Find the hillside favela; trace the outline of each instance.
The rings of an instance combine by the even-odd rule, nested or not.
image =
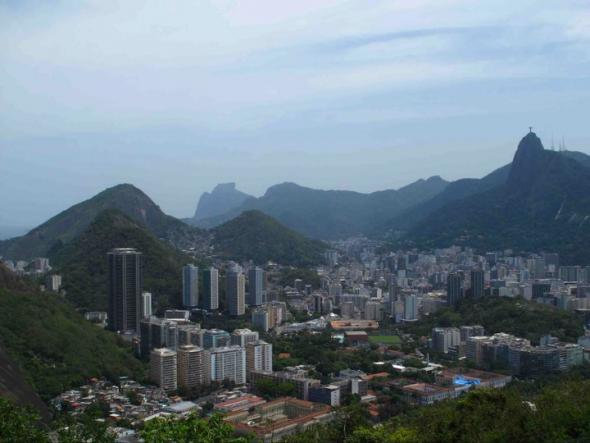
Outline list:
[[[590,442],[590,76],[590,5],[579,1],[333,1],[69,2],[0,2],[0,443],[559,443]]]

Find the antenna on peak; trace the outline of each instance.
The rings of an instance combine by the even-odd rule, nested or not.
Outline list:
[[[529,133],[533,133],[532,132],[533,127],[531,126],[529,126]]]
[[[554,139],[554,135],[552,133],[551,144],[551,150],[554,151],[555,151]]]
[[[562,135],[562,140],[563,150],[566,151],[567,151],[565,140],[563,136]]]

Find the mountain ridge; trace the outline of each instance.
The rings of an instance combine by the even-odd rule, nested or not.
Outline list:
[[[66,209],[22,236],[0,242],[0,254],[10,259],[30,259],[37,256],[46,256],[54,249],[58,249],[72,240],[86,229],[103,210],[116,209],[126,214],[137,222],[145,226],[155,235],[177,246],[186,246],[199,242],[202,232],[165,213],[140,189],[130,184],[120,184],[104,190],[92,197]]]
[[[239,207],[219,216],[198,221],[196,225],[203,228],[212,228],[230,220],[246,210],[259,210],[276,219],[286,226],[309,237],[319,239],[332,239],[355,235],[361,235],[382,221],[386,221],[416,203],[427,200],[442,191],[449,184],[439,176],[434,176],[427,179],[418,180],[397,190],[388,190],[365,193],[343,190],[320,190],[302,186],[292,182],[285,182],[269,187],[262,197],[255,199],[248,199]]]
[[[199,199],[195,212],[192,219],[196,221],[221,215],[243,204],[246,200],[254,197],[237,189],[233,181],[228,183],[221,183],[216,185],[211,192],[204,192]]]
[[[403,244],[426,248],[446,246],[452,244],[467,245],[483,250],[492,250],[512,248],[521,252],[540,251],[560,252],[565,263],[587,263],[590,259],[590,239],[590,224],[586,223],[590,216],[590,169],[581,162],[559,152],[544,149],[541,141],[532,131],[520,141],[510,168],[510,172],[505,183],[485,191],[452,201],[432,212],[429,216],[413,226],[402,240]]]

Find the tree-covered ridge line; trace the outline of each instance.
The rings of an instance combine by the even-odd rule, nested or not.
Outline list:
[[[116,210],[121,212],[138,224],[150,231],[153,235],[177,246],[188,245],[198,242],[205,235],[202,230],[187,225],[174,217],[167,215],[141,190],[130,184],[119,184],[103,191],[88,199],[70,207],[51,218],[25,235],[0,242],[0,255],[14,260],[21,259],[30,259],[36,256],[46,256],[70,242],[85,231],[88,227],[103,211]]]
[[[590,170],[588,166],[588,156],[578,153],[571,155],[544,149],[541,141],[532,131],[520,141],[507,177],[505,181],[489,189],[447,202],[411,227],[402,242],[406,246],[422,248],[445,247],[452,245],[468,246],[482,251],[510,249],[521,252],[546,250],[559,253],[563,264],[576,264],[585,265],[590,263],[590,225],[585,221],[590,212]]]

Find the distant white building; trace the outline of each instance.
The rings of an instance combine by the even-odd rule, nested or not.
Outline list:
[[[141,306],[142,314],[142,319],[149,319],[152,315],[152,294],[149,292],[142,292],[142,302]]]
[[[46,290],[48,291],[55,292],[59,292],[60,289],[62,284],[62,279],[61,275],[57,274],[51,274],[46,277],[46,283],[45,281]]]
[[[154,349],[150,354],[150,377],[153,382],[163,389],[168,391],[177,389],[177,352],[167,348],[160,348],[158,349]]]

